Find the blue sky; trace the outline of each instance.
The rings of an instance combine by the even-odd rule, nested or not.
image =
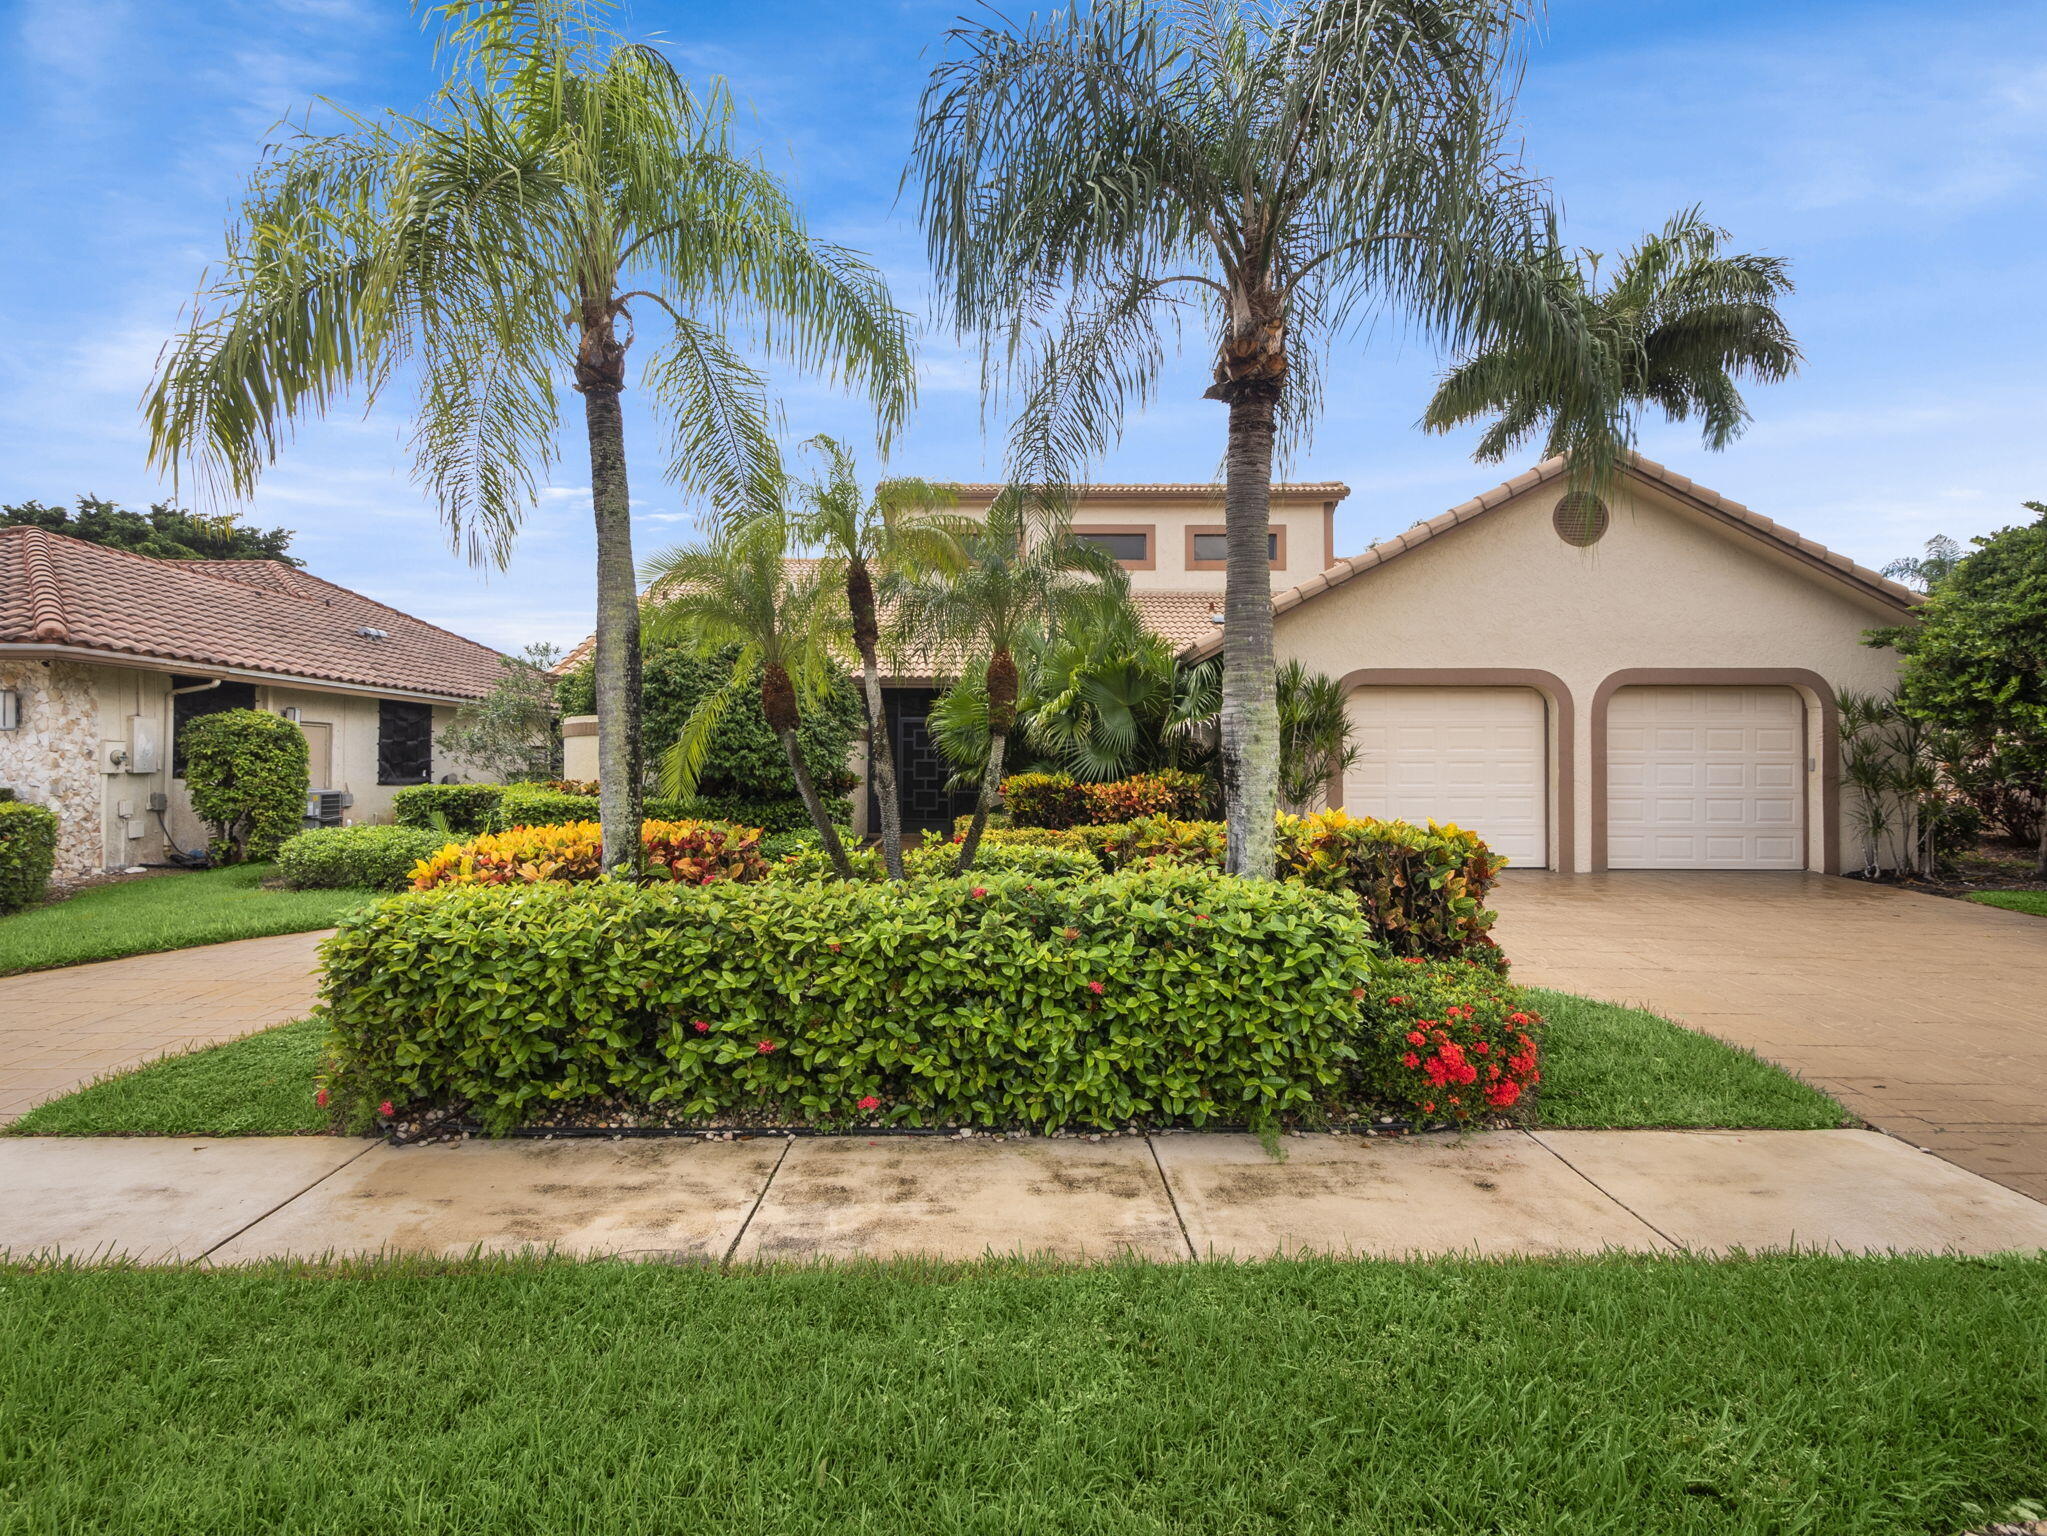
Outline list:
[[[1686,429],[1650,425],[1646,452],[1867,564],[1910,553],[1935,532],[1961,537],[2024,520],[2017,503],[2047,495],[2047,10],[2037,4],[1712,0],[1554,0],[1520,99],[1530,161],[1554,180],[1571,242],[1611,251],[1693,202],[1748,248],[1789,256],[1799,289],[1787,312],[1809,360],[1798,380],[1750,395],[1757,424],[1733,449],[1713,456]],[[219,235],[241,180],[278,119],[323,95],[360,110],[415,106],[432,86],[427,46],[403,0],[7,0],[0,21],[0,500],[66,500],[84,490],[139,506],[168,493],[147,469],[136,401]],[[817,232],[871,251],[913,309],[925,301],[921,238],[895,190],[930,54],[964,0],[638,0],[627,25],[663,38],[692,73],[725,75],[747,107],[745,131],[795,187]],[[507,571],[477,572],[448,550],[429,506],[405,479],[404,416],[390,407],[306,424],[246,512],[253,523],[296,528],[296,549],[321,574],[490,643],[573,642],[588,629],[592,567],[581,443],[574,438]],[[1328,374],[1328,410],[1292,477],[1348,481],[1337,541],[1346,552],[1453,504],[1513,472],[1471,463],[1468,438],[1426,438],[1411,427],[1441,358],[1385,330],[1344,347]],[[894,467],[932,477],[986,478],[999,472],[999,435],[984,435],[971,362],[945,337],[927,336],[922,409]],[[1219,457],[1222,408],[1200,399],[1201,360],[1190,358],[1098,479],[1208,479]],[[689,512],[658,479],[652,422],[629,415],[641,552],[690,536]],[[860,413],[818,388],[796,386],[786,397],[791,436],[861,430]]]

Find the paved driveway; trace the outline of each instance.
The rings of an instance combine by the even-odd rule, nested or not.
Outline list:
[[[1624,872],[1570,876],[1529,872],[1506,876],[1495,893],[1500,939],[1521,982],[1642,1005],[1766,1056],[1827,1089],[1871,1123],[2037,1199],[2047,1194],[2047,919],[1808,873]]]
[[[315,1002],[315,949],[330,930],[233,942],[0,978],[0,1125],[17,1118],[36,1103],[64,1093],[109,1072],[304,1017]]]

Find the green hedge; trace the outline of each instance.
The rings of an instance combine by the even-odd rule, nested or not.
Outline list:
[[[1034,883],[1017,874],[883,886],[861,882],[440,889],[397,896],[349,917],[324,948],[324,1000],[337,1097],[359,1119],[373,1105],[462,1107],[498,1132],[569,1109],[625,1100],[701,1117],[760,1111],[825,1124],[861,1119],[906,1124],[1110,1126],[1131,1120],[1270,1123],[1339,1094],[1349,1071],[1373,949],[1352,902],[1301,887],[1167,868],[1084,881]]]
[[[983,844],[970,875],[977,879],[994,874],[1019,874],[1038,880],[1095,878],[1103,872],[1098,862],[1086,853],[1064,847]],[[762,852],[774,865],[769,878],[788,881],[818,881],[839,879],[816,834],[792,834],[763,844]],[[956,843],[934,840],[905,849],[904,866],[906,879],[922,880],[952,877],[960,850]],[[857,879],[876,881],[886,878],[880,849],[856,845],[844,848]]]
[[[437,819],[443,822],[448,832],[459,835],[477,835],[493,829],[500,802],[512,786],[492,784],[425,784],[399,789],[393,796],[393,817],[403,827],[434,830]]]
[[[211,859],[220,864],[268,860],[303,825],[308,787],[308,750],[305,736],[296,723],[262,710],[230,709],[202,717],[183,726],[178,743],[185,760],[185,779],[194,814],[212,824]]]
[[[279,871],[286,883],[296,888],[356,888],[393,891],[407,888],[413,867],[440,849],[448,840],[436,831],[405,825],[366,825],[349,827],[312,829],[300,833],[285,842],[278,855]]]
[[[0,801],[0,913],[12,912],[42,900],[53,872],[59,824],[56,814],[44,806],[9,799]]]
[[[713,820],[760,828],[764,833],[775,834],[804,831],[812,826],[801,800],[764,800],[702,795],[682,798],[649,797],[642,812],[648,821]],[[515,785],[506,787],[498,805],[495,830],[519,826],[555,825],[600,819],[599,798]],[[850,802],[845,796],[826,796],[824,804],[834,822],[844,827],[852,819]]]

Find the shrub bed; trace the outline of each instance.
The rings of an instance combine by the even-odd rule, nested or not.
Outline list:
[[[602,871],[602,833],[597,821],[517,828],[442,847],[420,861],[411,876],[412,889],[425,890],[448,885],[526,885],[542,882],[569,883],[595,881]],[[760,853],[760,829],[697,821],[647,821],[642,824],[642,848],[647,873],[664,873],[673,881],[695,885],[764,879],[770,868]]]
[[[59,825],[56,814],[44,806],[10,799],[0,800],[0,915],[41,901],[53,872]]]
[[[393,815],[399,825],[431,831],[438,821],[454,834],[469,836],[493,830],[501,800],[512,786],[489,784],[425,784],[398,789],[393,796]]]
[[[1339,1098],[1354,1079],[1355,1045],[1373,949],[1353,902],[1293,884],[1239,881],[1201,870],[1160,868],[1083,881],[1033,881],[1015,874],[899,885],[787,883],[428,890],[382,902],[350,919],[325,947],[324,1006],[333,1061],[329,1082],[344,1107],[463,1108],[496,1132],[577,1109],[634,1103],[698,1118],[743,1112],[825,1124],[853,1121],[1107,1127],[1134,1120],[1270,1124]]]
[[[769,835],[811,830],[808,813],[801,801],[699,795],[685,798],[650,797],[643,804],[644,815],[651,820],[723,821],[757,827]],[[490,830],[599,820],[599,798],[594,794],[570,793],[538,786],[506,786]],[[835,823],[845,827],[851,820],[851,802],[844,796],[824,796],[827,813]]]
[[[1085,852],[1067,847],[1024,844],[990,846],[983,844],[970,875],[977,877],[1001,873],[1021,874],[1040,880],[1095,878],[1103,872],[1099,863]],[[792,835],[775,841],[771,878],[797,882],[839,879],[816,836]],[[917,880],[952,877],[958,861],[958,844],[936,839],[905,849],[904,870],[906,879]],[[884,880],[886,873],[880,849],[855,845],[844,848],[857,880]]]
[[[449,842],[441,833],[407,825],[367,825],[350,827],[310,829],[286,840],[278,854],[279,873],[287,884],[298,889],[354,888],[393,891],[405,889],[410,883],[415,867]]]
[[[1079,783],[1066,773],[1028,773],[1011,775],[1002,781],[1003,808],[1009,827],[1063,829],[1079,826],[1115,824],[1149,816],[1196,818],[1206,816],[1215,810],[1212,787],[1203,775],[1182,770],[1167,769],[1102,783]]]

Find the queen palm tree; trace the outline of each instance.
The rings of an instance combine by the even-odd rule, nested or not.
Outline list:
[[[726,523],[706,541],[669,550],[648,561],[648,629],[653,638],[679,640],[704,655],[731,650],[733,667],[726,683],[699,701],[676,740],[659,758],[662,793],[679,798],[694,793],[716,724],[757,675],[761,707],[770,729],[782,745],[799,793],[836,872],[851,879],[851,866],[810,774],[798,738],[802,710],[822,698],[837,675],[833,652],[842,632],[841,587],[827,567],[788,562],[792,531],[786,515],[777,508]]]
[[[1792,288],[1783,258],[1722,252],[1727,232],[1708,223],[1693,209],[1680,213],[1625,254],[1606,281],[1597,255],[1547,249],[1530,265],[1530,279],[1549,291],[1557,308],[1573,314],[1586,344],[1562,366],[1555,351],[1513,336],[1478,350],[1445,374],[1423,417],[1424,428],[1438,433],[1491,415],[1474,456],[1497,462],[1540,432],[1545,435],[1544,458],[1569,454],[1574,485],[1587,492],[1604,487],[1635,444],[1637,420],[1644,409],[1660,409],[1669,420],[1699,419],[1705,446],[1719,451],[1743,431],[1751,418],[1735,380],[1780,381],[1795,372],[1802,356],[1776,306]]]
[[[876,271],[851,252],[810,238],[781,184],[729,146],[730,100],[721,85],[695,92],[657,49],[623,40],[594,22],[585,0],[464,0],[436,8],[450,67],[443,87],[422,115],[345,116],[339,132],[300,131],[253,174],[218,277],[200,296],[187,330],[168,345],[145,404],[155,464],[198,470],[215,489],[246,497],[297,422],[353,392],[372,404],[400,377],[414,383],[414,472],[473,561],[502,560],[554,457],[564,382],[582,395],[597,543],[596,703],[601,722],[599,774],[606,868],[622,870],[637,862],[642,781],[639,627],[621,405],[638,318],[660,329],[642,376],[666,427],[669,478],[727,508],[752,508],[778,479],[765,383],[742,349],[855,386],[873,400],[883,435],[902,419],[910,396],[909,329]]]
[[[954,872],[965,873],[973,863],[1002,779],[1007,742],[1016,722],[1018,691],[1017,651],[1082,606],[1090,589],[1116,568],[1102,552],[1075,542],[1066,531],[1062,502],[1042,489],[1010,485],[998,494],[982,518],[959,520],[957,564],[903,589],[900,612],[903,628],[929,650],[971,657],[961,674],[979,683],[986,700],[987,747],[974,814]]]
[[[1021,390],[1011,473],[1026,481],[1070,482],[1115,438],[1127,409],[1148,403],[1183,315],[1215,339],[1212,397],[1228,407],[1224,462],[1227,545],[1221,754],[1231,872],[1271,877],[1279,752],[1267,535],[1275,447],[1302,442],[1317,407],[1316,365],[1321,353],[1379,314],[1463,346],[1544,335],[1560,315],[1526,276],[1525,256],[1547,236],[1538,187],[1511,158],[1507,100],[1521,20],[1519,0],[1099,0],[1017,22],[958,28],[926,91],[912,164],[944,307],[958,329],[979,336],[990,384]]]
[[[956,504],[956,493],[948,487],[910,478],[883,479],[869,496],[862,493],[853,456],[846,446],[828,435],[818,435],[807,444],[822,459],[821,473],[798,488],[792,519],[796,539],[822,556],[832,576],[843,584],[855,648],[861,664],[869,743],[869,771],[874,781],[884,865],[889,879],[903,879],[901,822],[892,745],[886,726],[879,666],[880,620],[875,581],[899,583],[955,563],[957,522],[936,515]]]

